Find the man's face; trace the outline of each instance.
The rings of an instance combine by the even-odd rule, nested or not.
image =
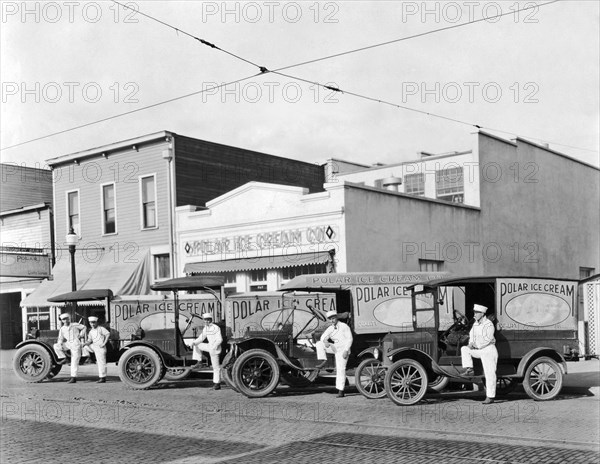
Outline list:
[[[476,321],[479,321],[484,315],[484,313],[480,312],[474,312],[474,317]]]
[[[207,325],[208,326],[212,324],[212,319],[210,318],[205,318],[204,320],[203,318],[205,325]]]
[[[337,324],[338,320],[336,316],[332,316],[327,320],[332,324],[330,325],[335,326]]]
[[[90,321],[91,328],[96,328],[98,326],[98,322],[96,321]]]
[[[68,316],[66,317],[61,318],[61,321],[65,326],[69,326],[70,324],[70,319]]]

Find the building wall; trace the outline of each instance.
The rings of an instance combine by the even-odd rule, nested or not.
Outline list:
[[[58,164],[54,170],[55,226],[57,243],[63,247],[68,228],[67,205],[67,191],[79,190],[80,208],[81,241],[77,248],[81,250],[87,247],[105,247],[107,251],[114,254],[116,262],[122,261],[125,255],[132,259],[142,258],[136,250],[154,245],[168,244],[168,174],[167,161],[162,158],[162,152],[169,146],[165,140],[108,153],[106,157],[99,155],[83,159],[78,163]],[[140,176],[156,174],[157,227],[152,229],[142,229]],[[104,235],[102,221],[102,186],[114,182],[115,190],[116,218],[116,233]],[[90,255],[93,259],[94,252],[90,251]]]
[[[490,254],[484,258],[484,270],[486,274],[515,274],[537,276],[545,276],[580,279],[579,267],[600,268],[600,212],[598,206],[600,179],[600,170],[543,147],[518,139],[516,143],[507,142],[484,133],[477,135],[480,159],[482,243],[489,246]],[[496,261],[497,250],[501,252],[502,258]]]
[[[262,182],[305,187],[311,192],[323,191],[324,170],[321,166],[296,160],[279,157],[240,148],[223,145],[187,137],[175,135],[175,171],[177,190],[177,206],[188,205],[204,206],[209,201],[250,181]]]
[[[420,271],[419,260],[444,261],[441,271],[447,271],[459,275],[477,275],[483,271],[482,263],[472,251],[473,258],[469,258],[469,252],[474,248],[469,244],[480,241],[481,231],[480,218],[481,212],[477,208],[375,189],[356,185],[347,185],[345,192],[345,204],[347,272],[372,271]]]
[[[19,165],[15,163],[2,163],[0,166],[1,173],[0,192],[0,211],[8,211],[42,203],[51,203],[52,199],[52,174],[50,170],[27,167]]]
[[[49,206],[38,210],[28,211],[22,213],[5,215],[0,220],[0,227],[1,245],[7,247],[36,248],[45,248],[49,254],[52,247],[51,234],[52,223],[51,220],[51,210]]]

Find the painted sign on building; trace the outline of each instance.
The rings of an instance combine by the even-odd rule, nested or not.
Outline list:
[[[0,254],[0,276],[4,277],[41,278],[46,278],[51,277],[51,268],[50,259],[47,254],[17,253],[6,253],[4,252]]]

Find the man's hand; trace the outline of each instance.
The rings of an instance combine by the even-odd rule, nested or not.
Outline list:
[[[469,343],[468,348],[471,349],[475,349],[477,348],[473,345],[475,344]]]
[[[346,351],[343,351],[342,355],[343,359],[348,359],[349,355],[349,351],[348,350],[344,350]]]
[[[330,347],[330,343],[326,341],[324,342],[323,343],[325,348],[329,348]]]

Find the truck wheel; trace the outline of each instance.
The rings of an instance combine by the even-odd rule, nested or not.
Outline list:
[[[450,380],[447,376],[441,375],[436,375],[430,383],[429,381],[428,387],[429,389],[434,391],[436,392],[440,392],[444,390],[448,385],[450,381]]]
[[[386,374],[386,369],[383,367],[382,362],[374,358],[369,358],[362,361],[355,370],[355,383],[356,387],[361,394],[367,398],[372,399],[378,399],[386,396],[384,382]]]
[[[60,364],[56,364],[52,366],[49,373],[46,378],[47,379],[49,380],[55,377],[61,371],[62,367],[62,365]]]
[[[154,385],[161,379],[164,374],[162,362],[158,354],[150,348],[139,346],[131,348],[124,352],[119,361],[119,376],[122,382],[128,387],[134,389],[146,389]]]
[[[279,382],[280,369],[276,359],[273,355],[266,351],[261,349],[251,349],[241,354],[235,362],[233,368],[233,380],[238,391],[244,395],[251,398],[264,397],[274,391]]]
[[[18,349],[13,360],[13,367],[16,374],[21,380],[28,382],[40,382],[46,378],[51,371],[52,363],[52,359],[50,354],[43,346],[32,344],[28,344]]]
[[[548,357],[541,357],[534,360],[526,369],[523,381],[523,387],[528,396],[537,401],[544,401],[553,399],[559,394],[562,387],[563,379],[561,368],[556,361]]]
[[[393,364],[388,370],[386,374],[384,385],[388,397],[395,403],[403,406],[417,404],[425,395],[427,390],[428,378],[425,368],[418,362],[411,359],[401,359]]]
[[[221,376],[226,385],[233,390],[237,392],[239,392],[236,387],[232,377],[232,368],[222,368],[221,371]]]
[[[502,377],[498,377],[496,385],[496,394],[499,396],[503,396],[507,395],[515,390],[516,386],[518,385],[518,381],[514,378]]]
[[[173,368],[166,368],[166,372],[164,376],[165,379],[171,381],[182,380],[188,377],[191,373],[191,368],[179,367]]]

